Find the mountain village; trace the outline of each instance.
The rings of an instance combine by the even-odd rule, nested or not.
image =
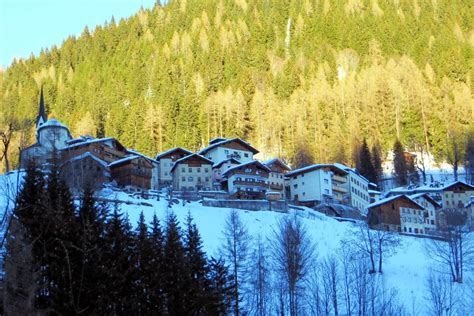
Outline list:
[[[371,228],[413,235],[434,236],[448,224],[449,214],[458,214],[472,231],[474,225],[474,186],[458,180],[443,186],[423,186],[412,188],[396,188],[384,193],[378,190],[377,185],[370,182],[355,169],[339,163],[329,164],[315,164],[294,170],[279,158],[259,162],[253,157],[260,152],[246,141],[239,138],[213,138],[206,147],[195,153],[183,148],[173,148],[151,157],[126,148],[115,138],[95,138],[88,136],[72,137],[67,126],[55,119],[48,119],[45,109],[44,97],[41,93],[36,124],[36,143],[22,150],[20,156],[20,168],[26,168],[31,162],[42,167],[56,162],[71,190],[79,191],[87,185],[97,190],[107,186],[145,197],[158,196],[158,192],[186,200],[202,200],[209,203],[218,200],[221,206],[245,209],[253,203],[257,208],[273,203],[283,205],[283,211],[290,205],[310,207],[327,215],[343,220],[366,220]]]

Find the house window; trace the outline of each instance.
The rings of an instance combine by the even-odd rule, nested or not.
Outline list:
[[[199,182],[201,182],[201,177],[198,177],[197,180]]]
[[[168,172],[164,172],[164,175],[167,176],[168,174]]]
[[[208,171],[208,168],[205,168],[204,171],[206,173],[208,173],[209,169]]]
[[[295,189],[298,188],[298,184],[294,184],[294,187]]]
[[[208,176],[207,178],[206,176],[205,181],[208,182],[209,180]]]
[[[249,157],[248,153],[244,153],[244,155],[247,159]]]
[[[225,154],[228,155],[229,154],[229,150],[224,150]]]
[[[185,172],[185,168],[183,166],[182,171],[184,174]]]
[[[329,190],[327,189],[325,189],[325,194],[329,195]]]
[[[328,179],[324,179],[324,183],[327,184],[329,184],[329,180]]]
[[[201,172],[201,168],[197,168],[197,172],[200,173]]]
[[[185,182],[186,180],[186,178],[184,177],[182,177],[182,181]]]
[[[192,167],[188,168],[188,172],[191,173],[192,172],[192,168],[190,168]]]
[[[193,181],[193,177],[188,177],[188,181],[192,182]]]
[[[302,195],[305,196],[305,192],[303,192]]]

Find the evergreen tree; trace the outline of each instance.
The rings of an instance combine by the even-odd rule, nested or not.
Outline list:
[[[403,186],[408,184],[408,169],[403,146],[398,138],[394,144],[393,151],[393,161],[395,181],[399,186]]]
[[[184,315],[186,312],[187,291],[186,276],[187,269],[185,263],[185,252],[181,237],[181,233],[175,213],[168,216],[165,236],[163,264],[163,286],[166,304],[166,308],[165,313],[171,315]]]
[[[210,269],[209,275],[209,279],[211,283],[211,294],[207,310],[207,315],[227,315],[231,312],[231,307],[235,305],[234,299],[235,287],[234,279],[230,273],[227,267],[222,259],[211,258],[209,264]]]
[[[467,134],[467,136],[465,148],[465,155],[464,160],[465,162],[466,180],[469,183],[474,183],[474,132],[472,131]]]
[[[382,183],[383,171],[381,153],[380,147],[377,145],[373,145],[372,150],[371,159],[372,157],[372,164],[374,169],[374,173],[376,178],[375,184],[376,184],[380,187]]]
[[[135,272],[130,259],[132,254],[133,238],[128,220],[122,216],[119,212],[118,206],[115,206],[114,210],[106,223],[105,236],[104,235],[105,246],[102,263],[106,271],[106,279],[102,286],[98,305],[100,314],[128,314],[133,312],[132,304],[133,300],[132,282],[134,273]]]
[[[371,182],[375,183],[377,182],[377,178],[373,164],[371,154],[366,140],[365,137],[359,149],[359,153],[357,162],[356,167],[360,174],[366,178]]]
[[[164,314],[164,308],[165,298],[163,288],[164,278],[163,280],[164,250],[164,239],[163,234],[158,217],[154,214],[151,225],[150,239],[151,243],[151,250],[152,252],[150,261],[148,265],[147,277],[149,278],[150,294],[149,292],[150,302],[150,312],[159,315]]]
[[[88,313],[93,313],[98,310],[98,303],[99,299],[103,293],[102,283],[106,281],[106,268],[103,263],[103,251],[105,247],[105,242],[104,237],[106,213],[108,212],[107,205],[99,204],[94,196],[94,192],[87,186],[83,191],[77,218],[78,234],[75,257],[77,268],[74,273],[75,279],[75,302],[76,310]]]
[[[207,278],[209,270],[207,260],[202,249],[202,241],[199,233],[190,213],[188,213],[187,220],[187,227],[184,240],[185,256],[185,262],[188,270],[187,274],[190,279],[185,283],[188,283],[188,288],[186,297],[187,303],[187,314],[191,314],[195,315],[202,314],[209,299],[209,288],[210,286]]]

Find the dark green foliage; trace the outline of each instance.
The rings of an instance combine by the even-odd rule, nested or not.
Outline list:
[[[469,74],[472,51],[471,37],[473,8],[464,1],[422,1],[398,4],[394,0],[378,3],[384,15],[373,13],[368,1],[350,13],[348,1],[271,1],[241,1],[187,0],[171,1],[117,22],[111,21],[92,30],[85,29],[81,36],[67,38],[61,46],[43,50],[39,55],[14,63],[0,73],[0,117],[34,120],[37,110],[39,87],[43,85],[46,109],[70,127],[73,135],[86,131],[99,136],[117,137],[127,146],[151,155],[171,147],[182,146],[196,149],[215,136],[240,136],[255,144],[266,156],[277,155],[300,166],[315,159],[319,162],[352,157],[351,140],[366,137],[369,143],[379,142],[382,152],[389,151],[394,134],[412,151],[414,143],[422,142],[439,160],[444,159],[444,137],[453,124],[456,131],[463,132],[468,125],[473,111],[461,101],[471,98]],[[15,164],[18,147],[34,142],[33,130],[23,128],[13,136],[9,152],[11,165]],[[340,65],[348,73],[344,80],[337,78]],[[300,146],[302,137],[312,146]],[[0,121],[0,131],[5,128]]]
[[[472,131],[468,133],[465,148],[465,154],[464,158],[465,162],[466,180],[470,183],[474,183],[474,132]]]
[[[371,152],[372,164],[374,169],[375,181],[372,182],[380,186],[382,182],[380,181],[382,178],[383,172],[382,161],[381,152],[379,146],[375,145],[374,145]]]
[[[394,144],[393,151],[393,163],[395,180],[398,185],[403,186],[408,184],[408,168],[406,160],[405,153],[403,146],[398,138]]]
[[[362,176],[363,176],[373,183],[377,183],[377,175],[374,167],[372,158],[366,139],[364,139],[359,149],[359,153],[356,168]]]

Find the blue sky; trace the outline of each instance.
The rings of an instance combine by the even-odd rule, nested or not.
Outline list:
[[[80,35],[86,25],[91,29],[98,25],[110,20],[113,15],[117,23],[121,17],[127,17],[138,11],[140,7],[151,8],[157,0],[0,0],[0,66],[5,69],[14,58],[28,58],[31,53],[38,54],[42,48],[50,47],[54,44],[59,46],[68,35]]]

